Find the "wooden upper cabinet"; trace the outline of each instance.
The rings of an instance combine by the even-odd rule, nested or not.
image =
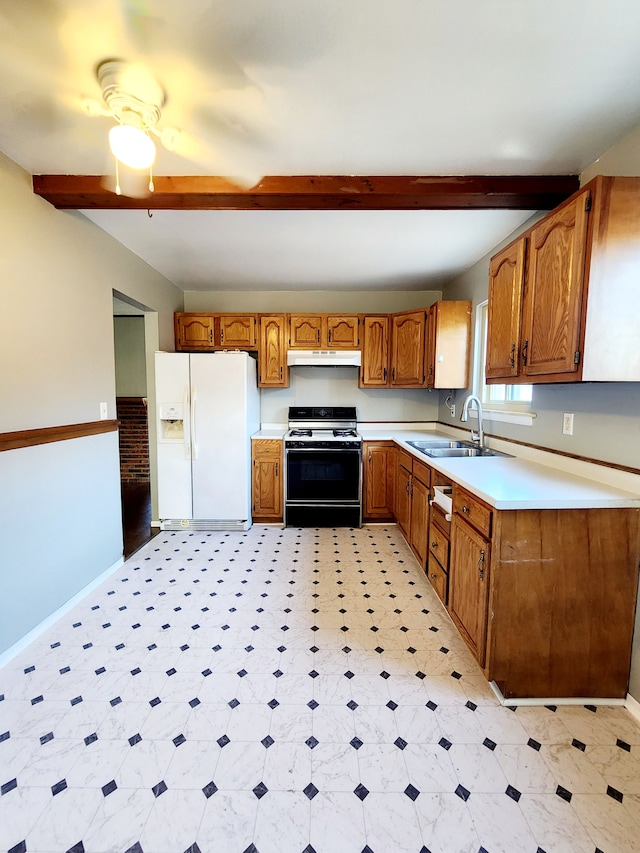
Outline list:
[[[520,368],[520,353],[522,301],[524,282],[526,238],[523,237],[505,248],[491,260],[489,279],[488,324],[486,360],[486,378],[509,379],[518,375]]]
[[[326,318],[326,342],[329,349],[346,349],[351,350],[360,348],[359,331],[359,315],[335,315],[329,314]]]
[[[286,358],[286,339],[287,319],[285,314],[278,315],[261,315],[259,323],[258,361],[258,387],[276,387],[283,388],[289,386],[289,370]]]
[[[301,314],[291,314],[289,321],[289,345],[291,348],[314,349],[320,348],[322,344],[323,322],[323,315]]]
[[[360,387],[389,387],[389,331],[390,319],[388,315],[364,316],[363,321],[362,363],[360,373]]]
[[[175,327],[175,345],[177,351],[185,350],[189,351],[198,350],[211,350],[215,348],[214,333],[215,329],[214,314],[175,313],[174,317]]]
[[[176,351],[187,351],[229,349],[257,350],[257,317],[253,314],[187,313],[175,313],[175,337]]]
[[[320,314],[291,314],[289,322],[289,348],[312,349],[359,349],[359,315]]]
[[[391,371],[391,386],[400,387],[424,387],[426,378],[424,370],[425,350],[425,333],[426,313],[423,309],[418,311],[404,312],[393,315]]]
[[[231,348],[250,349],[255,350],[257,345],[257,320],[256,315],[248,315],[230,314],[228,315],[220,315],[218,319],[218,333],[217,337],[220,347]]]
[[[577,195],[573,201],[564,205],[534,226],[529,235],[528,272],[525,288],[521,357],[523,375],[528,376],[544,374],[575,373],[580,362],[580,335],[587,229],[587,213],[591,194],[587,191]]]
[[[598,176],[493,258],[490,266],[489,321],[487,344],[487,383],[510,382],[542,383],[588,381],[640,382],[640,348],[637,344],[637,319],[640,311],[640,178]]]
[[[434,303],[427,312],[425,364],[426,384],[427,388],[467,388],[469,384],[469,374],[471,335],[471,300],[447,300]]]

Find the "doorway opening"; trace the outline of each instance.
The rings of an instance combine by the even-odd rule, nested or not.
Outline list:
[[[116,394],[116,408],[119,425],[120,472],[124,555],[126,559],[148,541],[153,535],[151,527],[151,478],[148,406],[147,349],[145,307],[114,290],[113,307]]]

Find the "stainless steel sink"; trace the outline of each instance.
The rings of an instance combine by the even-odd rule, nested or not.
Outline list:
[[[460,441],[434,438],[432,439],[409,441],[407,443],[417,449],[423,451],[434,448],[458,448],[467,446],[467,443]]]
[[[497,457],[514,458],[509,454],[505,453],[485,447],[481,448],[468,442],[443,440],[439,443],[436,443],[437,440],[418,440],[406,442],[411,446],[428,456],[434,458],[460,458],[483,457]]]

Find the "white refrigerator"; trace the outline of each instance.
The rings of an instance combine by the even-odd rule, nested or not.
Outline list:
[[[211,353],[156,353],[158,509],[162,529],[242,530],[251,527],[251,435],[259,430],[259,394],[256,377],[256,361],[245,352]]]

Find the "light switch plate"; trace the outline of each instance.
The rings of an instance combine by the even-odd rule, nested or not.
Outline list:
[[[563,413],[563,427],[562,432],[566,435],[573,435],[574,417],[574,413]]]
[[[100,405],[100,419],[103,420],[108,419],[108,409],[107,402],[101,402]]]

